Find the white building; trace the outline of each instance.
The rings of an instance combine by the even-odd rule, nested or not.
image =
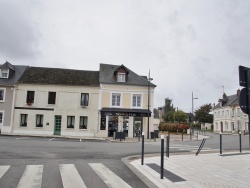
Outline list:
[[[227,96],[224,92],[223,97],[223,98],[218,101],[219,103],[215,106],[213,110],[214,112],[214,132],[223,132],[234,133],[239,131],[244,132],[244,131],[248,131],[248,115],[243,113],[240,108],[239,103],[239,94],[240,90],[237,90],[237,93],[233,95]]]
[[[99,71],[87,71],[63,69],[33,67],[29,67],[20,79],[16,89],[16,95],[14,117],[13,128],[12,133],[30,135],[52,135],[75,136],[93,137],[97,133],[98,121],[98,110],[99,88]]]

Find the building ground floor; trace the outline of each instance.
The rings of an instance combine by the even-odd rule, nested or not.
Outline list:
[[[46,135],[50,136],[54,135],[84,137],[114,137],[115,132],[123,132],[127,138],[137,137],[143,132],[147,135],[148,130],[150,133],[154,129],[152,124],[151,115],[147,110],[119,109],[109,108],[105,108],[101,110],[61,110],[45,108],[44,109],[40,108],[29,109],[23,108],[16,108],[14,112],[12,125],[4,126],[3,117],[1,120],[1,129],[3,133],[10,133],[22,135]]]
[[[249,125],[248,120],[244,119],[245,120],[228,121],[226,120],[220,121],[215,121],[214,124],[214,132],[230,133],[234,133],[243,132],[241,133],[247,132],[249,131],[248,127]]]

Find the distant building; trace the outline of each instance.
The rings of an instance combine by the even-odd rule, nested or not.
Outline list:
[[[248,131],[248,115],[243,113],[240,108],[239,103],[239,96],[240,90],[237,90],[237,93],[233,95],[227,96],[224,92],[222,99],[219,99],[218,103],[213,109],[214,114],[213,112],[214,125],[213,123],[214,128],[214,132],[223,132],[234,133],[240,131],[245,132],[243,131]]]

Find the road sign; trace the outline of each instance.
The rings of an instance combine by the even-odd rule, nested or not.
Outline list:
[[[246,114],[249,114],[250,108],[250,91],[249,87],[247,90],[247,88],[243,88],[240,92],[239,101],[240,107],[242,111]]]

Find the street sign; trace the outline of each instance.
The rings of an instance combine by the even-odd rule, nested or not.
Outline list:
[[[246,89],[248,88],[243,88],[240,92],[239,101],[240,107],[242,111],[246,114],[249,114],[250,110],[250,88]]]
[[[245,67],[243,66],[239,66],[239,85],[243,87],[248,87],[247,84],[248,81],[247,78],[250,78],[250,68]]]

